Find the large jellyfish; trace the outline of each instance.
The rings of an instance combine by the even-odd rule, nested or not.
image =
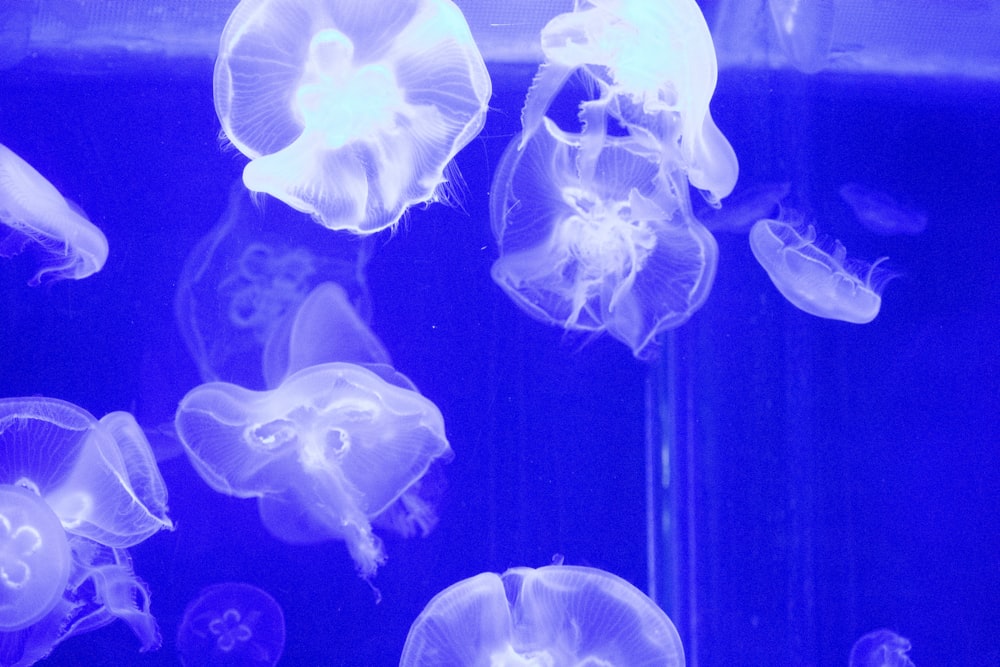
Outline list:
[[[108,242],[103,233],[89,221],[81,209],[58,192],[54,186],[25,161],[4,145],[0,145],[0,257],[11,257],[21,252],[31,242],[41,249],[40,257],[41,267],[28,284],[37,285],[45,280],[78,279],[92,275],[102,268],[108,256]]]
[[[204,381],[229,381],[248,388],[261,390],[267,386],[262,375],[262,355],[270,337],[292,317],[315,285],[328,280],[338,283],[364,318],[370,309],[364,275],[370,242],[345,232],[332,232],[311,223],[305,215],[272,201],[262,209],[255,205],[246,190],[236,183],[231,192],[229,204],[219,223],[192,250],[180,275],[175,302],[176,320]]]
[[[267,193],[310,215],[327,227],[368,234],[391,226],[414,204],[444,199],[445,169],[456,153],[482,130],[491,90],[489,75],[460,9],[450,0],[243,0],[233,12],[223,32],[214,77],[215,106],[226,137],[251,160],[244,172],[244,182],[251,191]]]
[[[252,585],[241,583],[225,583],[208,586],[186,608],[177,634],[177,646],[183,666],[203,665],[253,667],[272,667],[278,663],[285,645],[285,626],[283,612],[275,600],[266,592]]]
[[[584,135],[595,131],[608,114],[631,131],[661,145],[662,157],[669,169],[682,168],[693,186],[705,192],[713,204],[730,193],[735,184],[739,168],[734,151],[712,119],[708,106],[717,81],[717,62],[711,35],[695,0],[652,2],[645,0],[576,0],[574,11],[555,16],[542,30],[541,39],[545,59],[535,78],[524,108],[522,146],[541,128],[543,116],[571,74],[580,71],[599,93],[598,99],[581,103],[581,120],[586,124]]]
[[[30,665],[46,656],[62,641],[122,618],[140,640],[142,651],[158,648],[161,640],[156,623],[149,610],[149,590],[134,573],[126,548],[138,544],[161,529],[173,527],[166,514],[167,492],[148,444],[131,414],[113,411],[99,421],[79,407],[57,399],[35,397],[0,399],[0,665]]]
[[[910,659],[907,654],[911,649],[910,641],[887,629],[880,629],[868,633],[857,640],[851,650],[849,661],[849,667],[914,667],[914,663]]]
[[[751,248],[757,260],[768,274],[772,282],[787,300],[803,311],[819,317],[860,324],[871,322],[878,314],[881,304],[881,291],[894,274],[878,266],[887,258],[882,258],[871,264],[848,260],[845,247],[837,240],[831,253],[817,245],[815,228],[810,225],[804,229],[789,222],[766,219],[757,222],[751,229],[749,237]]]
[[[585,158],[581,135],[564,132],[548,118],[522,149],[513,141],[497,169],[491,196],[491,219],[500,254],[492,269],[493,278],[523,310],[541,321],[571,330],[606,331],[628,345],[639,359],[655,354],[657,333],[681,325],[703,304],[710,290],[717,263],[717,246],[712,236],[691,214],[683,179],[667,181],[656,156],[640,151],[631,137],[606,137],[596,156]]]
[[[514,567],[503,574],[483,573],[455,584],[435,596],[412,625],[403,650],[399,667],[449,667],[455,665],[507,665],[538,666],[553,665],[653,667],[684,667],[684,656],[680,638],[668,616],[639,590],[621,578],[597,568],[555,565],[536,569]]]
[[[310,543],[338,539],[344,540],[362,575],[369,578],[386,559],[381,541],[372,531],[371,521],[400,501],[406,511],[420,512],[430,509],[420,504],[410,505],[407,492],[419,482],[434,461],[451,455],[438,407],[414,390],[389,383],[373,371],[352,363],[334,362],[307,367],[289,375],[274,391],[254,392],[228,383],[209,383],[193,389],[181,400],[174,423],[195,469],[214,490],[238,497],[258,497],[261,519],[272,534],[289,543]],[[413,517],[413,526],[427,523],[423,518]]]

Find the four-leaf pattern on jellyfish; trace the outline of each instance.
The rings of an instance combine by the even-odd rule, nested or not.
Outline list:
[[[454,156],[482,130],[491,90],[490,77],[460,9],[450,0],[243,0],[232,13],[223,33],[215,69],[214,92],[216,110],[227,139],[251,160],[242,177],[249,190],[270,194],[328,227],[366,235],[395,225],[410,205],[447,200],[445,171]]]
[[[166,513],[167,491],[146,438],[130,414],[116,411],[98,420],[74,404],[51,398],[0,398],[0,665],[29,665],[49,654],[62,641],[122,618],[139,639],[143,651],[160,647],[160,633],[149,609],[149,590],[134,573],[127,548],[172,525]]]
[[[688,185],[698,188],[713,205],[732,191],[739,170],[734,153],[707,110],[717,77],[714,47],[703,17],[695,2],[649,3],[636,0],[578,0],[574,11],[554,17],[542,31],[543,62],[527,95],[522,117],[523,133],[510,144],[495,175],[491,196],[491,220],[500,255],[492,270],[493,278],[524,311],[540,320],[569,330],[605,331],[627,344],[638,358],[655,357],[658,333],[682,325],[706,300],[718,265],[715,239],[692,214]],[[545,114],[573,73],[579,73],[596,95],[579,103],[580,132],[565,131]],[[622,137],[608,130],[612,123],[626,130]]]

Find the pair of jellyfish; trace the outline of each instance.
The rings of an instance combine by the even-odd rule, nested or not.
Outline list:
[[[176,638],[177,649],[183,665],[193,667],[202,665],[254,667],[272,667],[278,663],[284,649],[285,639],[284,615],[278,603],[265,591],[246,583],[223,583],[207,587],[186,607]]]
[[[435,595],[410,628],[399,667],[449,667],[454,665],[535,666],[567,665],[617,667],[681,667],[685,664],[682,644],[673,623],[656,604],[628,582],[608,572],[592,567],[555,565],[534,569],[522,567],[510,569],[501,575],[487,572],[462,581]]]
[[[436,522],[435,512],[424,494],[423,479],[433,464],[451,457],[440,410],[394,368],[382,344],[353,308],[343,288],[327,281],[314,288],[288,320],[275,330],[262,363],[268,389],[259,392],[226,382],[210,382],[194,388],[180,401],[175,418],[175,428],[196,471],[215,491],[236,497],[257,498],[262,523],[277,538],[296,545],[333,540],[344,540],[361,576],[372,577],[386,558],[381,539],[374,533],[373,523],[407,535],[428,532]]]
[[[734,188],[738,168],[734,153],[707,110],[718,73],[713,44],[704,19],[693,0],[653,3],[636,0],[578,0],[574,11],[554,17],[540,33],[544,60],[527,95],[522,117],[523,132],[509,145],[496,172],[491,193],[491,221],[500,254],[491,275],[521,309],[541,321],[573,331],[607,332],[627,344],[639,359],[656,355],[658,333],[682,325],[706,300],[715,276],[718,250],[713,236],[692,214],[688,184],[700,189],[714,206]],[[571,75],[579,74],[597,96],[579,103],[580,132],[568,132],[546,115]],[[612,125],[625,130],[615,135]]]
[[[144,582],[135,575],[127,548],[140,543],[160,530],[173,528],[167,514],[167,492],[147,440],[131,414],[115,411],[98,420],[78,406],[53,398],[32,397],[0,399],[0,664],[29,665],[47,656],[60,642],[120,619],[126,622],[139,640],[143,651],[160,647],[160,633],[149,608],[150,594]]]
[[[31,246],[38,252],[40,267],[28,284],[35,285],[52,280],[84,278],[100,270],[108,257],[108,242],[101,230],[91,223],[83,211],[76,204],[62,196],[54,186],[29,164],[7,147],[0,143],[0,257],[11,257]]]
[[[447,169],[453,157],[482,130],[491,92],[490,78],[461,10],[450,0],[242,0],[232,13],[223,31],[214,76],[214,105],[226,138],[251,160],[242,177],[248,190],[270,194],[329,228],[369,234],[395,225],[410,205],[447,199]]]

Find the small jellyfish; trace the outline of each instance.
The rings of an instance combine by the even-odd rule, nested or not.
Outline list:
[[[207,587],[186,607],[177,636],[177,646],[183,666],[214,665],[220,666],[271,667],[277,664],[283,652],[285,641],[285,624],[282,610],[275,600],[266,592],[252,585],[241,583],[223,583]]]
[[[0,399],[0,663],[29,665],[49,654],[59,643],[75,635],[97,629],[117,619],[124,620],[140,640],[142,651],[157,648],[161,642],[157,625],[149,611],[149,591],[135,574],[126,548],[138,544],[160,530],[173,527],[166,514],[166,489],[143,433],[130,414],[116,411],[99,420],[76,406],[57,399],[34,397]]]
[[[850,652],[849,667],[914,667],[914,664],[906,654],[912,649],[910,641],[887,629],[879,629],[866,634],[856,641]]]
[[[775,286],[788,301],[805,312],[819,317],[861,324],[870,322],[877,316],[881,305],[881,291],[894,274],[878,267],[886,258],[882,258],[871,264],[849,261],[846,257],[846,249],[839,241],[835,242],[832,254],[817,246],[815,229],[810,225],[804,231],[791,223],[766,219],[756,222],[750,231],[749,240],[754,256],[767,273]]]
[[[51,183],[6,146],[0,145],[0,257],[11,257],[21,252],[31,242],[41,249],[41,267],[28,284],[35,286],[45,280],[78,279],[92,275],[103,267],[108,255],[108,243],[103,233],[90,222],[80,208],[62,196]]]
[[[683,179],[668,181],[655,158],[634,150],[635,142],[629,137],[607,137],[591,165],[583,157],[582,136],[563,131],[546,117],[541,128],[522,149],[512,142],[497,170],[491,194],[491,219],[500,254],[492,269],[493,278],[523,310],[540,321],[576,331],[606,331],[628,345],[639,359],[655,356],[657,334],[682,324],[705,302],[714,279],[718,250],[712,235],[691,215]]]
[[[781,48],[791,65],[802,72],[810,74],[815,73],[823,69],[829,64],[831,47],[835,24],[835,0],[768,0],[768,6],[779,40]]]
[[[305,215],[275,203],[260,210],[243,187],[237,184],[232,188],[229,204],[219,223],[193,248],[182,269],[174,304],[179,328],[204,380],[233,382],[247,388],[260,389],[267,387],[262,372],[262,355],[270,337],[293,316],[312,289],[321,282],[336,281],[364,318],[369,310],[364,271],[371,243],[352,234],[332,232],[311,223]]]
[[[522,117],[522,148],[542,125],[542,118],[570,75],[580,71],[600,95],[597,99],[582,103],[580,113],[586,134],[599,131],[608,114],[634,134],[650,137],[659,147],[665,168],[683,168],[693,186],[705,192],[713,204],[733,190],[739,169],[734,151],[713,120],[708,106],[717,81],[717,62],[711,34],[695,0],[652,2],[645,0],[576,0],[574,11],[555,16],[542,30],[541,41],[545,58],[528,93]]]
[[[445,169],[456,154],[482,129],[491,92],[490,78],[461,11],[451,0],[243,0],[231,14],[222,35],[214,79],[214,102],[225,136],[250,159],[242,178],[250,191],[268,193],[330,228],[368,234],[395,225],[410,205],[444,199]]]
[[[288,375],[276,389],[260,393],[222,382],[204,384],[190,391],[180,402],[175,419],[176,429],[196,470],[210,486],[221,493],[244,498],[257,497],[262,522],[275,537],[290,543],[311,543],[339,539],[345,541],[362,577],[371,577],[385,560],[381,541],[372,531],[371,521],[400,502],[406,512],[433,512],[409,494],[434,462],[451,456],[441,413],[434,404],[414,390],[390,383],[374,372],[356,364],[335,362],[311,366]],[[408,525],[432,525],[432,518],[413,517]]]
[[[450,667],[454,665],[595,665],[684,667],[684,655],[680,639],[672,622],[656,604],[628,582],[608,572],[590,567],[555,565],[535,569],[514,567],[503,574],[484,573],[462,581],[435,595],[411,627],[403,649],[399,667]]]
[[[858,183],[847,183],[840,188],[839,194],[852,209],[859,220],[865,228],[874,233],[887,236],[894,235],[918,235],[926,229],[928,221],[926,214],[902,204],[886,193]]]

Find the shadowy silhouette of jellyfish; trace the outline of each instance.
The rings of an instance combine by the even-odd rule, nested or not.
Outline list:
[[[368,234],[395,225],[410,205],[444,200],[445,169],[455,155],[482,130],[491,90],[489,75],[459,7],[447,0],[242,0],[230,16],[221,39],[214,79],[215,107],[225,135],[250,160],[242,179],[249,190],[270,194],[329,228]]]
[[[804,312],[820,317],[861,324],[870,322],[877,316],[881,305],[881,292],[885,285],[895,274],[878,266],[888,258],[882,258],[871,264],[848,260],[845,247],[837,240],[829,253],[817,244],[815,228],[810,225],[804,229],[792,223],[766,219],[756,222],[750,231],[749,240],[754,256],[768,274],[772,282],[787,300]]]
[[[596,568],[559,565],[537,568],[513,568],[500,575],[487,572],[462,581],[434,596],[410,628],[400,662],[400,667],[441,667],[457,665],[613,665],[635,667],[684,667],[684,656],[680,638],[668,616],[637,588],[615,575]]]
[[[0,626],[0,665],[30,665],[48,655],[60,642],[122,618],[140,640],[142,652],[160,647],[159,629],[149,610],[149,590],[134,573],[127,550],[160,530],[173,528],[166,514],[167,491],[143,432],[129,413],[113,412],[98,420],[75,405],[52,398],[31,397],[0,399]]]
[[[46,280],[79,279],[92,275],[103,267],[108,255],[108,243],[103,233],[89,221],[83,211],[72,202],[66,199],[43,176],[6,146],[0,145],[0,257],[11,257],[23,251],[27,245],[33,244],[42,250],[39,255],[42,266],[28,284],[35,286]]]
[[[521,149],[512,141],[497,169],[491,193],[491,220],[500,253],[491,275],[520,308],[540,321],[576,331],[606,331],[629,346],[638,359],[655,357],[658,333],[682,325],[707,299],[718,263],[715,239],[691,213],[684,180],[666,182],[657,157],[645,154],[631,137],[605,137],[596,156],[585,158],[582,135],[564,132],[546,117],[542,126]]]
[[[262,209],[254,204],[246,190],[238,182],[231,190],[229,204],[218,224],[196,245],[185,262],[178,283],[175,312],[179,328],[204,381],[226,380],[254,390],[267,387],[262,374],[262,355],[268,341],[285,320],[290,320],[311,290],[322,281],[334,281],[344,289],[363,319],[370,311],[364,269],[368,259],[370,242],[351,234],[331,232],[310,222],[304,215],[273,201]]]
[[[265,591],[246,583],[223,583],[206,587],[186,608],[177,634],[177,647],[183,665],[193,667],[201,665],[255,667],[272,667],[277,664],[283,652],[285,641],[285,625],[283,612],[275,600]]]
[[[831,59],[831,48],[835,24],[835,0],[813,0],[809,3],[798,0],[767,0],[768,7],[778,38],[779,45],[792,66],[801,71],[810,74],[818,72],[827,67]]]
[[[838,192],[842,198],[851,208],[862,225],[871,232],[884,236],[899,235],[918,235],[926,229],[928,221],[926,214],[902,204],[886,193],[858,183],[845,183]]]
[[[542,118],[570,75],[579,71],[599,96],[580,104],[580,114],[585,142],[601,145],[608,114],[637,138],[643,138],[667,171],[681,170],[693,186],[704,192],[708,200],[715,205],[733,189],[739,171],[735,153],[712,119],[708,106],[717,81],[717,63],[712,38],[699,7],[693,0],[656,3],[643,0],[576,0],[574,11],[555,16],[541,31],[541,43],[545,58],[528,93],[522,117],[523,133],[520,142],[522,148],[542,126]]]
[[[910,641],[887,629],[879,629],[866,634],[856,641],[851,650],[849,662],[849,667],[915,667],[913,663],[906,654],[912,649]]]

